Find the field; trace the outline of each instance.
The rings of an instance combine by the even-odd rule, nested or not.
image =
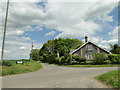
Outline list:
[[[113,87],[114,88],[119,88],[120,85],[118,77],[120,74],[120,69],[119,71],[117,70],[113,71],[111,71],[102,75],[96,77],[96,79],[97,79],[102,82],[106,84],[107,85],[109,85]]]
[[[2,71],[1,75],[3,76],[8,75],[19,74],[23,73],[32,72],[40,69],[41,67],[42,69],[42,64],[41,66],[40,62],[33,61],[23,60],[24,62],[23,66],[21,63],[17,64],[16,65],[16,60],[9,60],[12,64],[12,66],[2,66]]]

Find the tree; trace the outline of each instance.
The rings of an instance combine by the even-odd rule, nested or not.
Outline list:
[[[31,51],[30,55],[31,59],[36,61],[40,60],[41,56],[40,58],[39,51],[39,49],[35,49],[31,50]]]
[[[113,44],[115,45],[110,44],[111,48],[110,52],[112,52],[114,54],[120,54],[120,46],[117,44]]]
[[[83,43],[79,40],[77,39],[73,39],[65,38],[67,39],[59,38],[58,39],[50,40],[47,41],[42,47],[39,52],[39,55],[43,57],[43,60],[40,61],[44,62],[51,62],[51,61],[48,61],[50,60],[49,57],[50,55],[51,57],[51,53],[54,57],[53,53],[54,55],[55,53],[55,57],[58,52],[60,57],[67,55],[65,54],[69,54],[70,50],[71,49],[77,46],[81,46],[82,44]],[[48,60],[46,60],[47,58]],[[56,59],[52,59],[54,60]],[[64,61],[63,59],[62,61]],[[53,62],[54,62],[53,60],[52,63]]]

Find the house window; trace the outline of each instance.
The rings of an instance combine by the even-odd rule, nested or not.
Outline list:
[[[87,48],[87,50],[93,50],[93,49],[92,45],[88,45]]]
[[[88,54],[89,55],[84,56],[87,57],[85,58],[89,60],[94,58],[93,57],[93,56]]]

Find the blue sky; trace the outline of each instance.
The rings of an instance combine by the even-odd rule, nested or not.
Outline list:
[[[30,32],[29,31],[27,32],[22,35],[21,36],[21,37],[25,36],[26,33],[28,33],[28,35],[26,35],[26,36],[32,38],[30,39],[34,40],[34,43],[40,43],[38,42],[44,43],[51,39],[54,39],[58,34],[63,33],[56,30],[57,29],[47,28],[45,24],[43,24],[41,30],[37,31],[39,30],[37,30]],[[94,35],[95,37],[99,36],[105,39],[106,40],[108,40],[112,37],[109,35],[108,34],[106,38],[106,34],[107,34],[115,28],[118,24],[118,7],[115,7],[108,15],[113,17],[113,20],[115,21],[109,22],[104,22],[100,20],[95,20],[96,23],[102,25],[102,31],[97,31]],[[45,34],[51,32],[51,31],[55,31],[56,33],[55,34],[46,36]],[[78,39],[82,41],[84,38],[85,37],[75,37]],[[37,27],[37,25],[31,25],[32,29],[33,28]],[[38,4],[41,5],[41,4],[42,3]],[[117,43],[116,41],[115,43]]]
[[[24,36],[29,37],[33,40],[35,41],[32,43],[40,43],[38,42],[44,43],[51,39],[53,39],[60,33],[62,33],[57,31],[58,30],[48,28],[44,25],[43,24],[41,30],[37,30],[29,32],[30,31],[28,31],[19,37],[23,37]],[[45,34],[50,32],[52,32],[51,31],[57,32],[52,35],[53,34],[47,35]],[[31,26],[32,28],[37,27],[36,25],[33,25]],[[27,36],[26,34],[27,32]]]
[[[36,48],[40,49],[44,43],[51,39],[60,38],[76,38],[84,42],[84,37],[87,35],[89,38],[89,40],[103,48],[108,49],[106,50],[110,50],[109,43],[113,44],[118,43],[118,26],[119,28],[118,21],[118,3],[116,2],[65,2],[52,2],[52,3],[48,1],[42,2],[21,2],[17,3],[11,2],[10,5],[8,21],[7,34],[6,41],[5,54],[4,58],[7,59],[16,59],[29,58],[29,54],[31,49],[31,43],[34,43],[34,48]],[[4,18],[5,7],[6,3],[2,3],[5,4],[1,7],[2,11],[0,15],[0,16]],[[2,37],[2,33],[1,35],[0,37]],[[2,42],[2,38],[0,41]],[[1,25],[3,25],[2,22]]]

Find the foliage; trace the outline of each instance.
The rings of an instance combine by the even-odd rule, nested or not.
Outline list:
[[[10,61],[13,65],[11,67],[5,66],[2,67],[2,74],[3,76],[7,75],[18,74],[30,72],[38,70],[43,67],[42,66],[40,63],[41,62],[36,61],[38,62],[34,61],[25,61],[27,62],[22,65],[23,64],[15,64],[16,61],[19,61],[17,60],[12,60],[14,61]]]
[[[113,63],[109,60],[105,60],[104,63],[106,64],[110,64]]]
[[[86,59],[84,57],[76,55],[72,55],[72,62],[73,60],[72,64],[85,64],[86,63]]]
[[[56,54],[50,54],[47,59],[48,59],[48,63],[50,64],[55,63]]]
[[[48,40],[48,42],[43,45],[39,52],[39,54],[42,58],[41,61],[44,62],[52,63],[63,64],[71,64],[71,56],[69,55],[70,49],[75,47],[79,45],[82,45],[82,42],[77,39],[68,39],[70,38],[64,39],[61,38],[53,40]],[[58,57],[57,59],[58,56],[55,54],[59,53],[59,59]]]
[[[103,53],[96,53],[96,54],[92,56],[94,57],[93,64],[119,64],[120,62],[120,54],[109,54],[107,55]]]
[[[98,64],[96,65],[101,64],[118,64],[120,61],[119,56],[116,57],[109,55],[109,58],[107,54],[101,53],[97,53],[93,55],[93,62],[88,63],[84,57],[78,56],[74,56],[69,54],[70,50],[71,49],[75,49],[82,45],[82,42],[77,39],[72,39],[66,38],[68,39],[57,38],[59,39],[49,40],[48,41],[48,42],[44,44],[40,50],[38,50],[32,51],[31,58],[32,56],[32,59],[37,61],[38,60],[39,60],[45,63],[45,62],[48,63],[52,64],[53,63],[63,65],[79,64]],[[111,51],[114,53],[119,53],[119,47],[116,43],[113,47],[111,44],[111,49],[112,47]],[[59,56],[56,54],[59,53]]]
[[[120,73],[120,71],[116,70],[115,71],[111,71],[102,75],[96,77],[97,79],[107,84],[108,85],[110,85],[114,88],[119,88],[119,82],[118,77],[118,73]]]
[[[110,51],[114,54],[120,54],[120,46],[117,44],[113,44],[115,45],[110,44],[111,48],[111,50]]]
[[[2,66],[8,66],[8,67],[13,65],[11,61],[5,60],[2,61]]]
[[[113,64],[119,64],[120,62],[120,54],[110,54],[109,53],[108,58],[111,62]]]
[[[62,58],[60,57],[58,58],[57,56],[55,59],[55,64],[57,64],[61,65],[61,62]]]
[[[107,59],[108,56],[106,54],[102,53],[97,53],[93,55],[93,60],[94,58],[93,63],[94,64],[104,64]]]
[[[55,59],[56,60],[56,64],[62,65],[66,65],[77,64],[85,64],[86,63],[86,59],[82,57],[78,56],[71,55],[69,54],[64,54],[66,55]]]
[[[33,49],[32,51],[31,49],[30,57],[32,60],[37,61],[41,59],[42,58],[39,54],[39,50],[37,49]]]
[[[68,39],[70,38],[64,39],[60,38],[58,39],[52,40],[48,40],[48,42],[44,44],[40,50],[39,55],[42,56],[44,54],[48,54],[49,55],[50,54],[59,52],[60,56],[64,56],[66,54],[64,53],[69,53],[70,49],[73,47],[80,45],[82,45],[82,42],[77,39]]]
[[[44,62],[42,63],[48,62],[48,54],[43,54],[41,61]]]

